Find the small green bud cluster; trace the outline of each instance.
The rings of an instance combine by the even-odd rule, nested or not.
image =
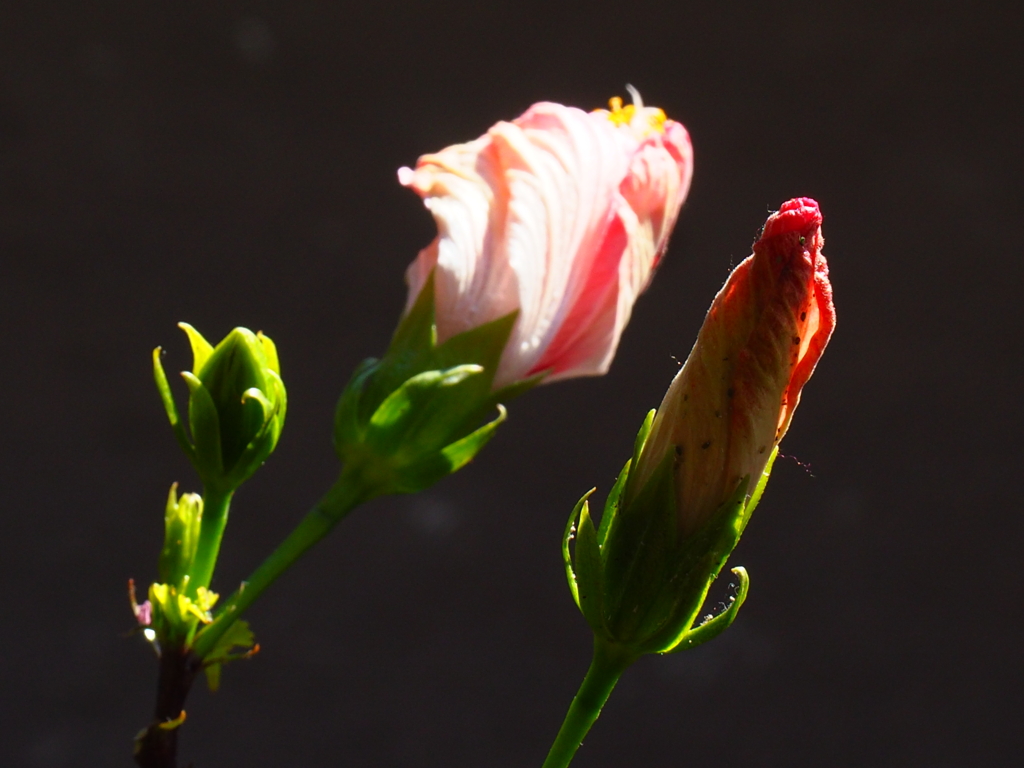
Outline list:
[[[153,351],[154,374],[169,420],[181,446],[192,462],[205,486],[227,493],[235,490],[259,468],[276,446],[283,426],[287,405],[286,391],[281,376],[276,347],[269,337],[238,327],[215,347],[190,325],[181,322],[180,327],[188,334],[194,357],[193,370],[181,373],[189,388],[189,415],[190,440],[182,424],[160,360],[160,347]]]
[[[159,573],[161,581],[181,591],[187,583],[199,540],[203,508],[203,499],[199,494],[187,493],[178,498],[177,493],[178,484],[174,483],[171,487],[167,501],[165,516],[165,538],[159,561]]]
[[[188,432],[181,421],[157,348],[153,354],[154,377],[175,436],[204,483],[204,497],[190,493],[177,497],[177,484],[172,485],[165,510],[165,537],[159,560],[159,582],[150,585],[147,603],[133,606],[147,638],[158,648],[189,649],[200,627],[214,621],[211,612],[219,596],[209,588],[227,518],[229,502],[235,490],[258,469],[276,446],[284,423],[287,401],[276,348],[269,337],[237,327],[215,347],[190,325],[181,323],[193,351],[193,370],[181,373],[189,389]],[[213,688],[218,683],[220,664],[236,657],[235,648],[247,650],[255,644],[246,622],[238,622],[202,660]]]
[[[147,625],[151,625],[150,639],[163,644],[172,643],[187,647],[201,623],[209,623],[212,619],[210,612],[219,595],[199,586],[192,597],[187,594],[190,574],[198,545],[202,522],[203,500],[198,494],[189,493],[178,497],[176,482],[171,488],[168,496],[165,515],[165,538],[159,561],[160,582],[152,584],[148,591],[148,605],[144,610]]]

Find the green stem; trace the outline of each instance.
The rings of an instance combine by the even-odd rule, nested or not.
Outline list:
[[[209,587],[219,552],[220,545],[227,522],[230,504],[234,491],[225,492],[206,486],[203,495],[203,511],[199,539],[186,591],[187,596],[194,598],[199,587]]]
[[[622,673],[636,659],[621,649],[595,637],[593,661],[569,709],[564,721],[544,763],[542,768],[566,768],[571,762],[582,741],[599,715]]]
[[[311,547],[322,538],[355,507],[376,495],[357,475],[343,471],[338,480],[321,500],[310,510],[299,524],[277,548],[261,564],[224,605],[213,622],[202,629],[193,642],[192,649],[194,655],[201,659],[205,657],[224,633],[261,594]]]

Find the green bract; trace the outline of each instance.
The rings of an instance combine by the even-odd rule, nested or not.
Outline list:
[[[237,327],[214,348],[189,324],[179,323],[190,339],[194,358],[193,371],[181,373],[190,390],[188,414],[191,440],[183,427],[160,360],[160,347],[153,351],[154,376],[170,422],[180,445],[189,457],[207,488],[228,494],[250,477],[275,448],[282,429],[286,412],[286,395],[275,346],[269,337]]]
[[[651,653],[663,653],[695,647],[719,634],[732,623],[747,594],[748,578],[744,568],[732,569],[738,580],[736,595],[718,616],[707,616],[695,625],[707,593],[738,541],[761,496],[775,458],[774,452],[749,498],[750,477],[741,480],[732,495],[704,525],[689,535],[682,535],[673,483],[673,456],[669,454],[625,508],[619,505],[631,470],[645,445],[655,413],[652,409],[638,435],[632,460],[627,462],[606,500],[599,526],[595,527],[589,511],[588,494],[575,506],[564,533],[563,554],[569,587],[578,606],[598,639],[633,656]],[[570,553],[570,541],[575,537],[574,552]]]
[[[366,360],[356,371],[337,404],[334,433],[336,452],[345,465],[344,473],[358,476],[371,496],[393,493],[413,493],[424,489],[468,463],[490,439],[506,415],[500,400],[508,400],[535,385],[543,376],[537,376],[492,392],[493,377],[517,316],[514,312],[438,344],[434,315],[434,291],[432,274],[410,310],[400,323],[384,358]],[[499,416],[488,423],[480,424],[496,408]]]

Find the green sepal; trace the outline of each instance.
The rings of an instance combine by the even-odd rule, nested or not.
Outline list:
[[[676,485],[676,457],[669,451],[639,486],[631,486],[631,472],[646,446],[656,414],[651,410],[637,436],[631,460],[625,464],[607,498],[599,528],[595,531],[585,496],[572,512],[563,537],[563,559],[571,593],[596,635],[636,656],[694,647],[717,636],[733,622],[748,593],[749,581],[744,568],[733,569],[741,582],[727,609],[694,625],[712,585],[730,557],[764,491],[778,452],[774,449],[750,494],[753,477],[740,478],[727,499],[697,531],[685,532],[681,528]],[[575,556],[570,558],[569,541],[576,536]]]
[[[606,536],[605,544],[607,624],[615,640],[629,647],[641,642],[667,621],[672,607],[663,597],[664,587],[676,572],[679,533],[674,482],[673,456],[667,455],[629,504],[617,514],[613,535]]]
[[[498,416],[469,435],[446,446],[441,452],[446,461],[446,470],[445,475],[450,474],[460,469],[473,459],[476,455],[490,440],[496,431],[498,426],[507,419],[507,410],[500,402],[496,407],[498,411]]]
[[[727,629],[735,620],[741,607],[745,601],[749,587],[749,577],[744,567],[740,566],[730,570],[739,580],[735,595],[730,597],[730,602],[724,610],[715,616],[709,616],[703,621],[686,632],[675,646],[661,653],[669,654],[692,649],[716,637]]]
[[[219,688],[222,665],[231,661],[251,656],[256,646],[255,637],[247,621],[240,619],[234,622],[223,634],[211,650],[202,660],[204,672],[206,676],[208,686],[211,692],[216,692]],[[235,649],[242,649],[243,653],[238,653]]]
[[[361,362],[353,373],[336,406],[334,420],[334,442],[336,451],[342,459],[341,449],[345,446],[362,442],[366,424],[361,424],[359,416],[360,405],[367,384],[382,362],[375,358],[368,358]]]
[[[195,461],[195,450],[186,433],[178,412],[176,404],[165,372],[161,361],[162,347],[156,347],[152,353],[154,380],[163,405],[176,439],[182,449],[191,461]]]
[[[334,436],[335,450],[350,477],[359,476],[359,482],[373,495],[420,491],[463,466],[477,454],[507,415],[501,403],[527,390],[544,378],[541,374],[491,392],[496,372],[518,314],[514,312],[457,335],[438,345],[434,316],[434,277],[432,273],[412,306],[400,322],[384,358],[365,360],[356,370],[342,394],[335,412]],[[499,417],[480,426],[482,421],[497,407]]]
[[[275,411],[277,406],[273,404],[263,393],[260,389],[253,387],[243,392],[241,400],[244,404],[250,400],[255,400],[261,407],[264,425],[265,426],[270,417]]]
[[[418,368],[417,361],[426,358],[437,345],[437,337],[435,319],[435,277],[432,269],[412,306],[400,321],[390,342],[387,354],[395,371],[395,378],[400,382]]]
[[[518,315],[516,311],[456,335],[438,345],[434,309],[434,275],[432,271],[415,302],[400,322],[386,353],[369,376],[364,374],[359,382],[360,390],[355,416],[357,422],[366,423],[389,395],[411,378],[424,372],[474,364],[483,367],[485,374],[474,384],[478,389],[472,401],[477,405],[476,410],[466,414],[460,429],[469,432],[497,402],[505,402],[535,385],[543,375],[509,385],[497,393],[490,393],[494,376]],[[354,377],[349,387],[356,383]]]
[[[597,541],[597,533],[589,513],[589,502],[585,500],[581,508],[574,549],[575,559],[575,570],[578,588],[579,608],[594,632],[602,635],[606,634],[603,611],[604,584],[601,551]]]
[[[451,366],[463,363],[476,363],[492,372],[492,380],[518,316],[518,309],[494,320],[453,336],[435,349],[432,358],[439,366]]]
[[[700,605],[704,602],[711,585],[739,540],[762,496],[778,453],[777,446],[773,451],[750,497],[744,498],[749,484],[749,478],[744,478],[737,488],[732,498],[724,505],[717,523],[714,518],[707,524],[713,537],[718,532],[718,544],[710,550],[706,559],[710,561],[711,572],[703,590]],[[731,570],[739,580],[736,592],[726,609],[716,616],[708,616],[703,622],[684,631],[663,653],[675,652],[696,647],[716,637],[732,624],[746,598],[749,587],[749,577],[744,567],[736,567]]]
[[[267,368],[279,377],[281,371],[278,353],[276,346],[272,339],[264,335],[261,331],[257,331],[256,336],[262,347],[266,360],[266,364]]]
[[[633,452],[629,464],[633,468],[637,467],[641,455],[650,435],[657,412],[656,409],[651,409],[647,413],[634,441]],[[620,493],[620,501],[632,505],[633,497],[637,495],[638,490],[635,486],[639,480],[635,478],[631,483],[628,478]]]
[[[607,551],[604,546],[611,532],[615,529],[623,499],[623,495],[629,481],[630,469],[637,461],[649,435],[657,410],[651,409],[647,414],[635,439],[633,455],[631,459],[627,461],[606,498],[598,532],[598,542],[602,549],[602,558],[607,560]]]
[[[465,437],[455,441],[436,452],[426,452],[422,458],[400,467],[396,467],[391,485],[383,492],[396,493],[416,493],[428,488],[440,480],[465,466],[491,439],[499,426],[507,417],[507,410],[499,404],[497,417]]]
[[[204,483],[211,484],[223,474],[224,470],[221,443],[220,422],[216,406],[209,392],[200,379],[190,372],[185,371],[180,374],[190,389],[189,408],[189,422],[195,448],[195,465]]]
[[[248,329],[238,327],[232,330],[214,349],[202,368],[193,372],[209,393],[218,413],[221,437],[221,449],[224,470],[229,471],[238,465],[241,456],[265,426],[264,409],[252,397],[246,398],[243,393],[253,388],[261,390],[269,397],[278,394],[268,388],[268,366],[262,342]]]
[[[192,371],[198,376],[215,349],[194,327],[187,323],[179,322],[178,327],[184,331],[188,337],[193,354],[193,362]]]
[[[269,389],[273,389],[274,399],[270,400],[261,390],[252,387],[243,394],[243,402],[249,399],[257,401],[263,410],[263,420],[259,430],[243,450],[228,476],[228,487],[235,488],[248,478],[273,450],[279,439],[283,426],[287,405],[287,398],[283,383],[278,375],[270,370],[266,370]]]
[[[246,447],[233,466],[232,470],[224,475],[223,484],[226,489],[235,489],[253,474],[264,462],[267,456],[273,449],[280,435],[280,420],[271,417],[261,428],[255,437]]]
[[[770,477],[773,466],[778,455],[778,447],[776,446],[773,450],[750,497],[747,501],[745,506],[742,524],[739,529],[741,535],[749,521],[753,513],[760,501]]]
[[[471,460],[493,436],[498,426],[506,419],[507,411],[497,403],[498,417],[466,433],[465,425],[470,417],[478,424],[480,381],[486,378],[484,368],[474,364],[424,372],[408,379],[385,399],[364,426],[354,419],[362,395],[360,382],[373,374],[377,364],[367,360],[341,398],[336,414],[336,451],[350,472],[356,471],[373,495],[419,492],[459,469]]]
[[[650,626],[641,650],[645,653],[659,653],[678,644],[680,638],[690,629],[700,610],[711,586],[739,541],[743,523],[745,504],[749,478],[743,478],[730,497],[703,526],[685,539],[675,555],[675,564],[672,572],[654,599],[654,604],[662,606],[666,619],[659,626]]]
[[[652,429],[654,420],[657,413],[656,409],[651,409],[647,413],[634,442],[634,448],[631,463],[635,466],[646,443]]]
[[[573,566],[570,550],[570,542],[575,538],[577,520],[585,503],[591,495],[595,492],[596,488],[592,488],[575,505],[566,524],[562,542],[562,551],[563,561],[569,588],[577,607],[580,608],[580,603],[577,579]]]
[[[438,345],[435,321],[435,278],[432,270],[414,304],[401,320],[389,346],[386,357],[395,370],[394,377],[398,382],[419,371],[431,367],[451,367],[459,364],[476,363],[492,369],[497,366],[519,311],[513,312],[459,334]],[[417,366],[417,362],[430,359],[429,365]]]
[[[777,447],[773,452],[752,494],[747,496],[751,479],[747,477],[741,479],[730,498],[721,506],[707,523],[688,537],[678,555],[677,571],[661,598],[677,596],[671,612],[673,619],[659,632],[653,635],[643,648],[644,653],[659,653],[679,647],[685,640],[690,648],[711,639],[726,629],[734,621],[740,606],[746,598],[749,582],[745,569],[739,569],[740,586],[735,601],[722,616],[711,619],[706,630],[700,630],[703,625],[693,626],[712,586],[738,543],[765,488],[777,453]]]
[[[472,395],[484,370],[481,366],[469,364],[446,369],[426,371],[410,378],[388,396],[372,415],[367,426],[365,444],[376,452],[394,457],[395,463],[402,464],[430,449],[448,443],[453,432],[452,413],[458,414],[460,422],[467,400],[467,395]]]
[[[276,441],[283,430],[283,425],[287,412],[287,392],[283,380],[278,372],[269,368],[265,373],[270,384],[276,396],[276,407],[268,418],[273,419],[273,433]]]
[[[619,512],[622,493],[627,482],[632,461],[631,459],[623,467],[606,499],[598,532],[598,544],[603,547],[611,530],[613,530]]]

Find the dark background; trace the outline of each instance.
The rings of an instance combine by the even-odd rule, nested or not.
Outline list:
[[[546,386],[513,403],[509,422],[475,464],[420,496],[382,499],[359,510],[270,591],[249,615],[264,649],[257,659],[226,669],[221,692],[194,691],[181,750],[199,766],[539,767],[589,659],[589,633],[564,584],[558,544],[569,509],[590,486],[608,490],[647,408],[657,405],[730,266],[744,257],[768,211],[798,194],[820,200],[838,312],[838,332],[806,391],[765,499],[732,562],[750,569],[752,593],[735,626],[715,642],[689,654],[643,660],[628,671],[573,766],[1012,766],[1022,747],[1021,579],[1022,341],[1019,300],[1024,279],[1021,16],[969,3],[402,2],[5,1],[0,9],[0,444],[0,765],[32,767],[129,766],[131,738],[149,719],[156,671],[153,655],[132,628],[124,583],[154,579],[165,495],[172,480],[198,491],[193,473],[175,446],[150,378],[150,349],[164,344],[171,372],[191,363],[177,320],[188,320],[215,341],[236,324],[264,330],[278,342],[291,403],[279,450],[238,495],[214,586],[230,593],[329,484],[337,471],[328,436],[333,404],[354,365],[384,349],[404,301],[403,269],[435,231],[417,197],[397,184],[395,169],[547,99],[595,109],[630,83],[692,131],[697,170],[664,267],[637,307],[609,376]]]

